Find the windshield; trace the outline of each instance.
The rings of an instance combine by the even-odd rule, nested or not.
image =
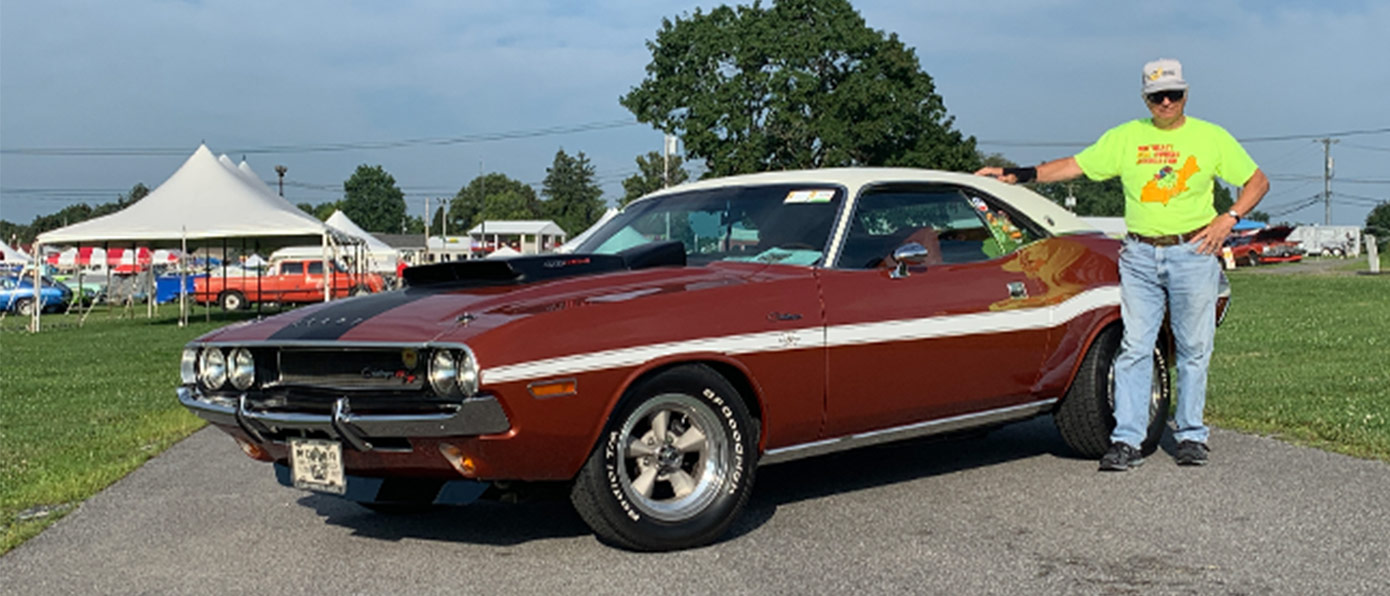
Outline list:
[[[683,243],[689,264],[698,265],[716,261],[744,261],[801,265],[819,265],[828,244],[830,232],[844,195],[843,189],[833,185],[798,184],[718,188],[668,195],[636,202],[597,230],[591,237],[576,248],[577,253],[613,254],[643,244],[673,240]]]

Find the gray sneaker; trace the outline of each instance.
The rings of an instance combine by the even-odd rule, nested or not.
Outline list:
[[[1175,458],[1177,465],[1184,466],[1202,466],[1208,464],[1208,455],[1209,449],[1206,444],[1199,442],[1188,440],[1184,440],[1179,443],[1176,449]]]
[[[1142,465],[1144,459],[1139,449],[1122,442],[1114,442],[1101,459],[1099,466],[1099,471],[1125,471]]]

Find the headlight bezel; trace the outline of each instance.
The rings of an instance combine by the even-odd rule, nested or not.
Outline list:
[[[199,348],[190,346],[183,349],[180,364],[180,376],[182,385],[192,385],[198,383],[198,361],[200,356],[200,352]]]
[[[246,390],[254,385],[257,375],[254,355],[248,348],[243,347],[232,350],[227,360],[227,381],[234,388],[238,390]]]
[[[476,394],[478,389],[479,373],[477,363],[470,349],[459,346],[439,346],[434,348],[430,357],[427,375],[430,387],[437,395],[455,397],[470,397]]]
[[[226,384],[228,370],[226,354],[218,347],[205,347],[200,352],[198,360],[198,369],[197,376],[199,384],[204,388],[210,390],[216,390],[221,388]]]

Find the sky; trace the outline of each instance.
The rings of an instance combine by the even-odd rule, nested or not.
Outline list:
[[[717,2],[625,0],[591,2],[407,0],[384,2],[222,0],[0,1],[0,219],[23,224],[77,202],[107,203],[140,182],[154,189],[200,145],[248,164],[274,188],[276,164],[286,166],[284,194],[293,204],[340,200],[343,183],[360,164],[381,165],[405,192],[409,213],[423,216],[426,198],[450,197],[480,173],[500,172],[538,188],[558,150],[588,155],[609,203],[622,196],[621,180],[636,172],[635,157],[662,148],[662,133],[636,121],[617,99],[641,82],[661,20],[719,6]],[[1332,225],[1362,225],[1371,209],[1390,195],[1390,1],[1213,0],[1200,3],[989,0],[977,2],[854,0],[868,27],[899,35],[933,78],[957,129],[978,139],[980,149],[1026,165],[1076,153],[1112,125],[1148,114],[1139,95],[1142,63],[1162,56],[1181,59],[1191,89],[1187,114],[1220,124],[1238,138],[1273,182],[1261,208],[1277,221],[1321,224],[1324,219],[1322,138],[1333,138]]]

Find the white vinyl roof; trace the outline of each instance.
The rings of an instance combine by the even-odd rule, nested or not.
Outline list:
[[[85,242],[118,241],[171,245],[183,238],[198,240],[234,238],[254,238],[266,243],[279,245],[319,241],[327,234],[337,234],[331,228],[272,192],[250,172],[249,166],[238,168],[229,159],[221,161],[203,144],[164,182],[142,199],[118,212],[40,234],[36,243],[49,245]]]
[[[662,189],[642,198],[689,191],[744,185],[783,184],[805,184],[809,189],[821,185],[836,185],[845,187],[851,196],[856,196],[864,185],[889,182],[934,182],[971,186],[999,198],[1028,214],[1052,233],[1095,232],[1096,228],[1052,201],[1022,186],[1006,184],[995,179],[966,173],[910,168],[889,168],[864,167],[860,168],[833,168],[759,173],[708,179]]]

